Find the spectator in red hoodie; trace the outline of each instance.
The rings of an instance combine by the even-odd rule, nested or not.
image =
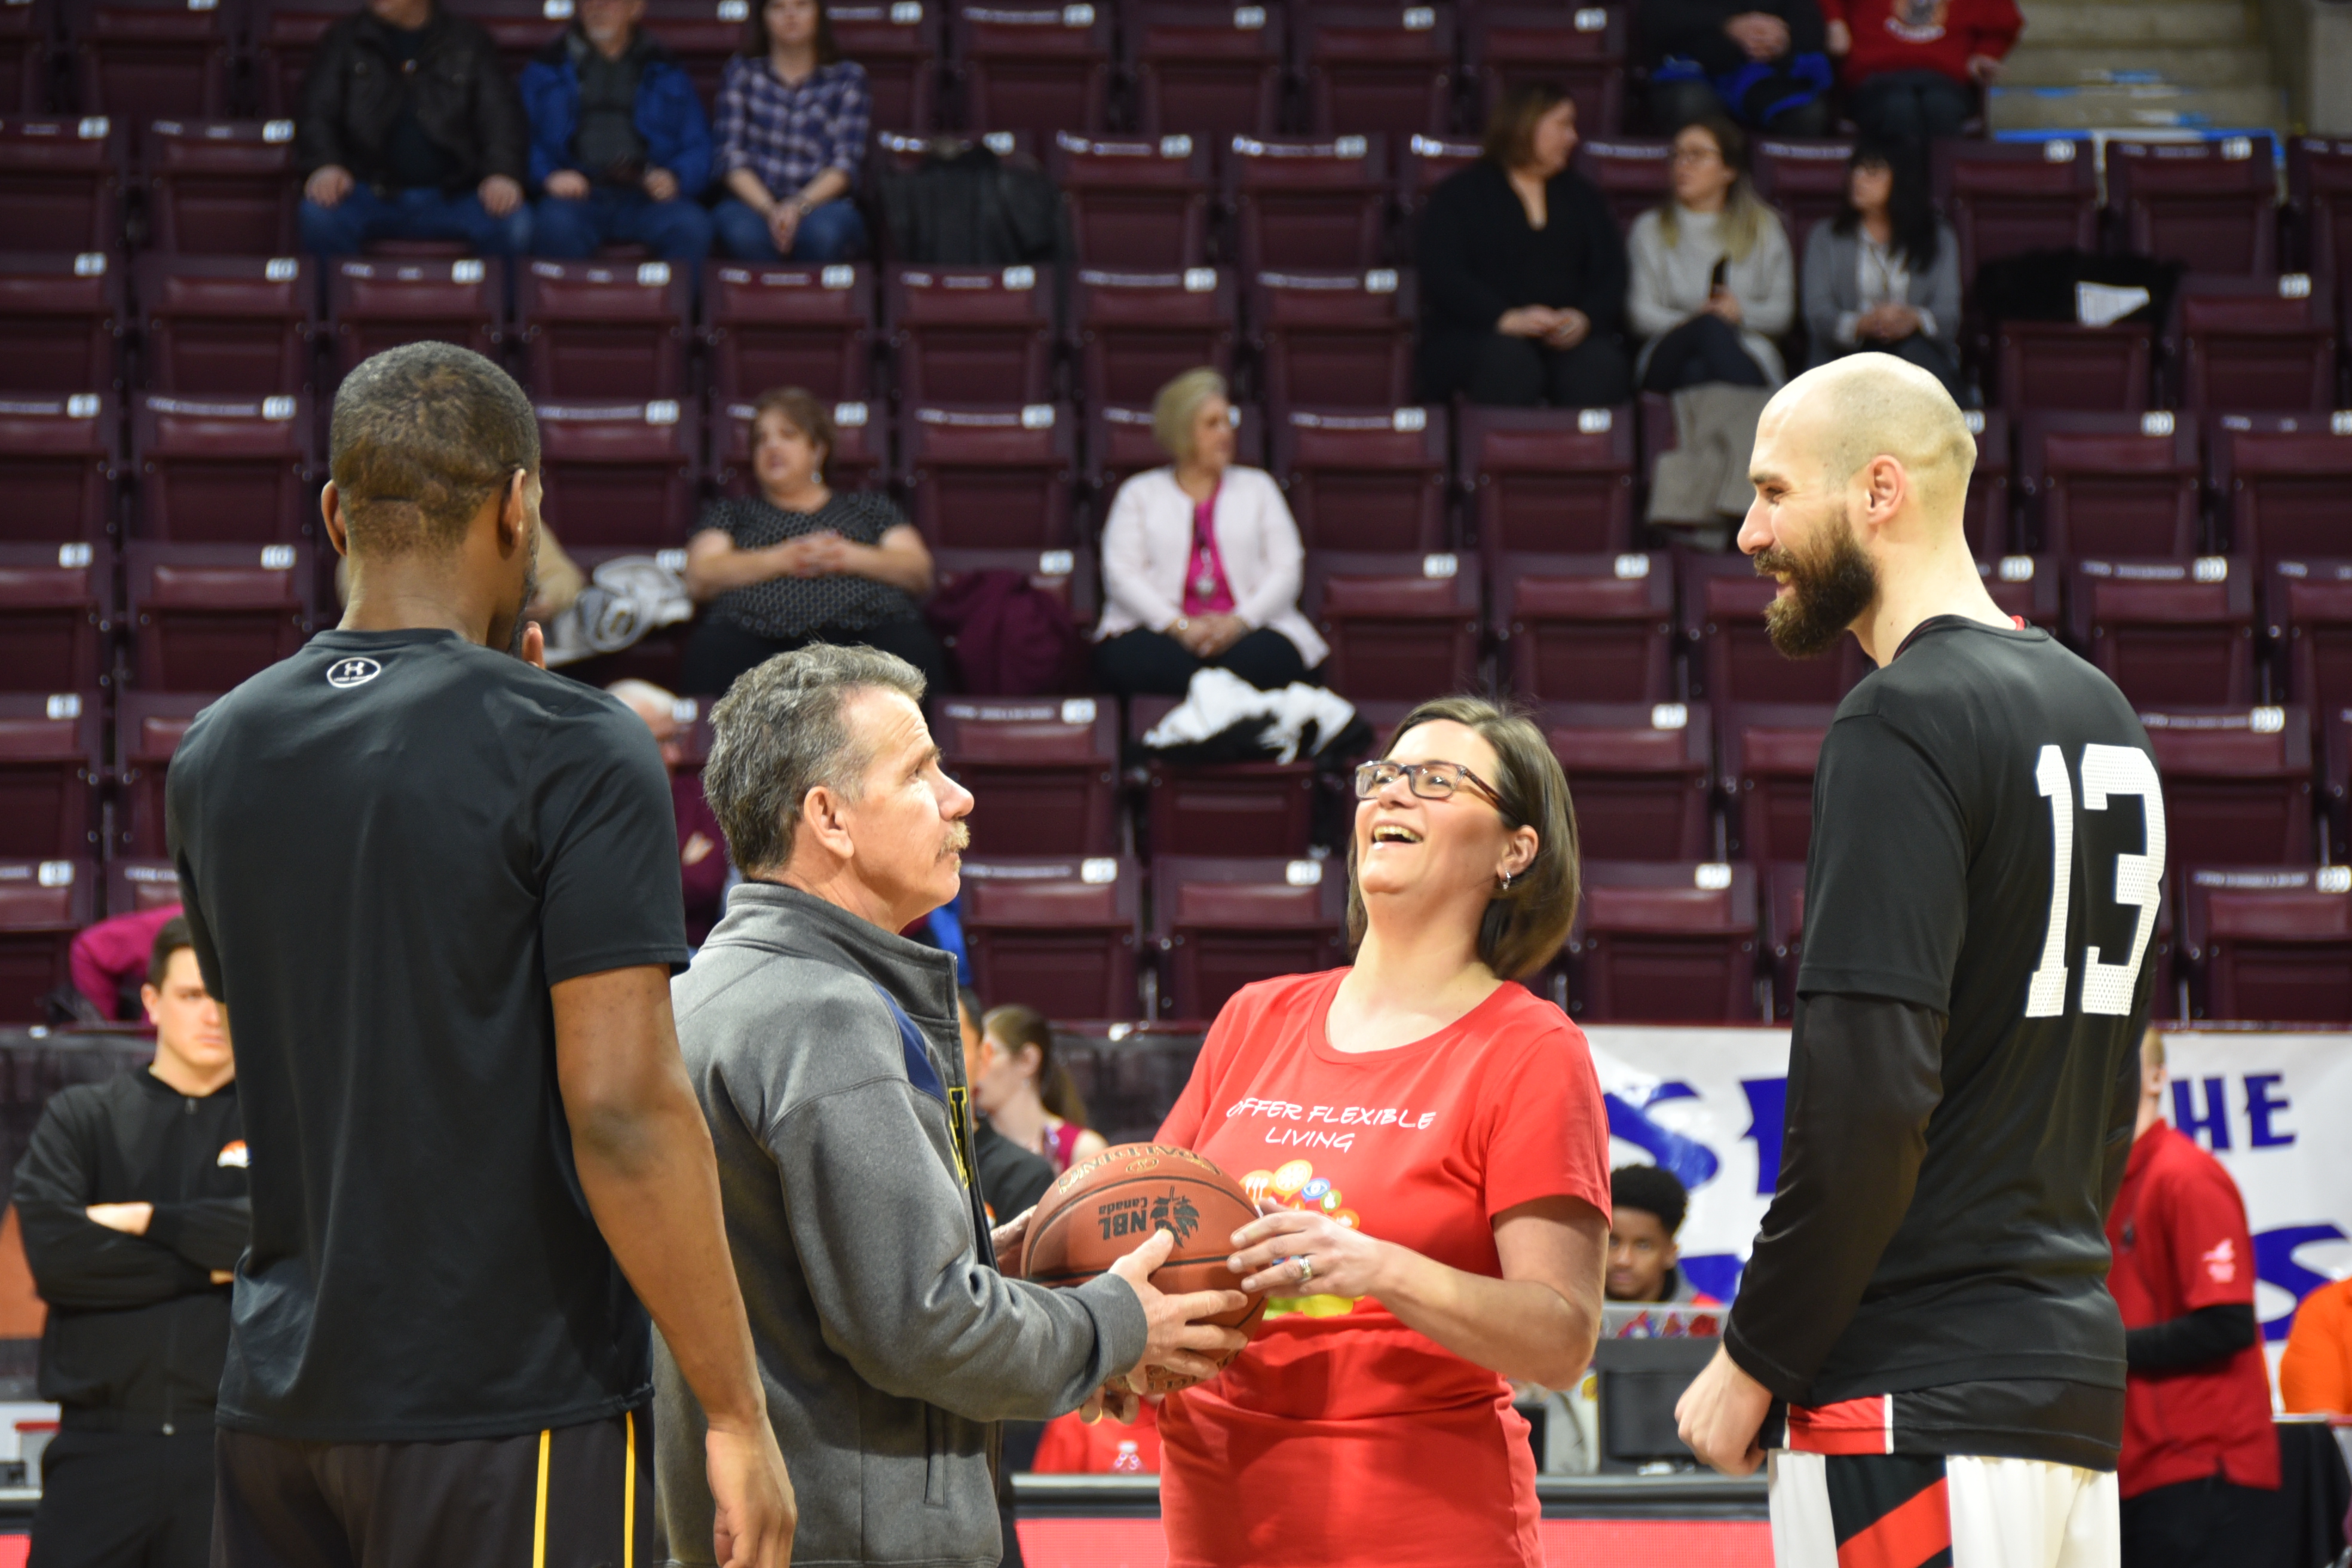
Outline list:
[[[729,867],[723,833],[704,795],[699,773],[682,767],[685,756],[684,734],[691,721],[680,721],[680,700],[666,689],[645,680],[625,679],[608,686],[607,692],[623,702],[650,729],[670,770],[674,810],[677,817],[680,872],[688,943],[698,948],[724,911]]]
[[[142,1016],[137,985],[146,976],[156,939],[165,924],[184,912],[176,897],[171,903],[104,919],[75,935],[69,950],[69,972],[74,986],[89,1003],[97,1016],[89,1021],[138,1021]]]
[[[2127,1374],[2125,1430],[2120,1465],[2122,1560],[2127,1568],[2212,1568],[2261,1560],[2270,1499],[2281,1484],[2280,1450],[2272,1424],[2270,1386],[2254,1307],[2254,1261],[2244,1205],[2234,1183],[2219,1162],[2162,1120],[2166,1076],[2162,1037],[2151,1028],[2141,1046],[2141,1094],[2135,1139],[2106,1229],[2113,1259],[2108,1283],[2126,1327]]]
[[[2022,30],[2023,21],[2012,0],[1820,0],[1830,53],[1841,61],[1841,78],[1850,92],[1850,113],[1864,135],[1885,141],[1925,143],[1933,138],[1958,135],[1974,105],[1974,89],[1997,80],[2003,58]]]

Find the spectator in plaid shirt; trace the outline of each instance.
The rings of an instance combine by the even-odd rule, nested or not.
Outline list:
[[[763,0],[750,20],[745,48],[726,66],[718,102],[719,165],[730,194],[712,213],[720,245],[730,257],[753,260],[828,261],[853,258],[865,250],[866,225],[850,199],[871,121],[870,92],[863,68],[840,57],[822,0]]]

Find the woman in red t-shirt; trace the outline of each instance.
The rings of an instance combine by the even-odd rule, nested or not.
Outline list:
[[[1246,1289],[1270,1290],[1265,1323],[1250,1347],[1215,1380],[1168,1398],[1160,1414],[1170,1568],[1439,1564],[1465,1568],[1540,1563],[1532,1453],[1506,1378],[1570,1387],[1591,1355],[1600,1316],[1610,1200],[1606,1111],[1583,1037],[1559,1009],[1514,984],[1558,954],[1575,912],[1578,857],[1565,778],[1537,727],[1479,699],[1425,702],[1403,721],[1384,761],[1358,770],[1349,926],[1360,947],[1353,968],[1253,984],[1224,1007],[1158,1141],[1194,1149],[1241,1178],[1269,1212],[1237,1234],[1234,1265]]]

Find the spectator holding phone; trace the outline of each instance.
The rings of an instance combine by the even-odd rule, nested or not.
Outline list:
[[[746,260],[835,261],[860,256],[867,245],[865,223],[850,198],[865,153],[871,118],[871,91],[863,67],[842,58],[822,0],[763,0],[751,10],[744,47],[725,68],[718,101],[719,168],[729,194],[712,214],[723,252]]]
[[[1665,394],[1712,382],[1769,389],[1785,379],[1783,361],[1773,339],[1790,329],[1795,311],[1795,283],[1790,247],[1779,219],[1757,196],[1749,179],[1747,136],[1727,120],[1709,115],[1684,127],[1672,141],[1670,197],[1635,221],[1628,240],[1632,279],[1626,310],[1633,327],[1648,340],[1636,370],[1642,390]]]

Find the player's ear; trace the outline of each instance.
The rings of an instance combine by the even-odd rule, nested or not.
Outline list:
[[[1864,467],[1864,477],[1866,492],[1867,521],[1872,526],[1883,527],[1891,521],[1908,495],[1908,477],[1898,459],[1882,453]]]

